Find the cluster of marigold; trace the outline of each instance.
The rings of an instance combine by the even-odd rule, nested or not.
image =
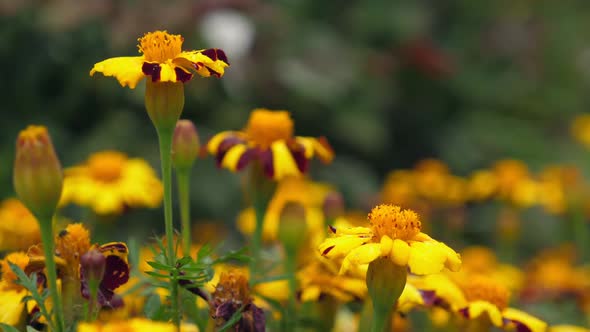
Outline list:
[[[186,288],[200,296],[193,299],[211,316],[206,330],[263,331],[274,328],[294,331],[312,322],[317,329],[390,331],[411,330],[407,314],[416,309],[425,312],[434,326],[473,331],[488,331],[494,328],[518,331],[589,331],[575,326],[549,326],[543,320],[510,306],[512,293],[531,299],[549,296],[573,295],[588,310],[589,270],[573,266],[573,255],[567,251],[541,254],[525,274],[515,268],[498,262],[493,252],[483,247],[467,248],[460,254],[423,232],[422,220],[414,210],[423,211],[420,199],[434,199],[453,204],[467,201],[466,192],[480,200],[494,196],[516,202],[529,197],[532,178],[511,170],[504,178],[495,171],[475,173],[471,182],[451,176],[441,163],[427,162],[412,172],[392,174],[383,192],[384,204],[376,205],[363,220],[346,214],[341,196],[332,186],[313,182],[306,176],[313,157],[330,163],[334,153],[324,138],[294,136],[294,125],[288,111],[253,110],[244,130],[223,132],[209,139],[204,149],[214,156],[217,166],[244,174],[249,207],[238,216],[238,228],[250,237],[251,261],[249,266],[217,265],[214,278],[203,288]],[[72,203],[89,207],[98,214],[118,214],[131,207],[158,207],[164,199],[166,242],[169,262],[174,263],[177,255],[195,255],[199,244],[206,240],[199,229],[194,243],[184,213],[181,217],[182,252],[177,252],[174,244],[168,157],[178,173],[186,175],[199,152],[199,140],[193,125],[185,120],[178,121],[184,102],[184,84],[196,75],[221,77],[229,63],[221,49],[182,52],[182,37],[159,31],[140,37],[140,57],[113,58],[97,63],[91,71],[114,77],[124,86],[134,87],[146,77],[146,109],[158,133],[162,155],[162,183],[147,163],[112,150],[93,154],[85,163],[62,170],[45,127],[32,126],[21,132],[17,141],[14,180],[19,200],[4,200],[0,209],[0,248],[8,252],[1,263],[0,322],[13,326],[62,331],[184,331],[199,330],[179,305],[175,287],[157,292],[172,313],[168,321],[153,322],[145,317],[146,301],[143,272],[150,271],[154,251],[143,248],[138,267],[129,267],[127,246],[120,242],[93,244],[87,226],[76,222],[54,231],[58,208]],[[17,275],[20,269],[27,275],[35,275],[39,291],[49,290],[49,297],[40,303],[34,301]],[[355,310],[351,303],[362,303],[362,310]]]

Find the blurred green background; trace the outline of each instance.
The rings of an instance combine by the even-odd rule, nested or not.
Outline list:
[[[431,1],[335,1],[289,0],[278,1],[238,0],[174,1],[90,0],[19,1],[0,0],[0,44],[2,116],[0,123],[0,196],[12,196],[11,175],[15,137],[28,123],[48,126],[65,167],[84,161],[90,153],[103,149],[115,149],[146,158],[159,171],[156,135],[143,107],[143,84],[134,90],[120,87],[114,78],[88,77],[92,64],[112,56],[137,55],[136,39],[151,30],[162,29],[185,36],[184,49],[224,48],[232,65],[222,79],[195,79],[186,86],[186,105],[183,117],[195,121],[203,141],[219,130],[243,128],[251,109],[259,107],[291,110],[298,135],[327,136],[337,153],[333,165],[313,168],[313,178],[334,183],[343,191],[350,207],[366,207],[389,170],[412,166],[419,158],[432,157],[443,159],[456,174],[463,175],[476,168],[487,167],[500,158],[522,159],[534,170],[546,164],[572,162],[587,169],[587,152],[569,137],[569,123],[574,116],[587,110],[589,101],[590,53],[588,34],[590,22],[590,1],[477,1],[463,0]],[[198,161],[193,178],[193,216],[197,219],[217,219],[232,223],[242,202],[238,176],[215,168],[212,158]],[[127,217],[138,225],[147,225],[148,220],[159,221],[160,213],[134,211]]]

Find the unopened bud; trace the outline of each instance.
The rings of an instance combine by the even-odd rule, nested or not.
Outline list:
[[[172,159],[174,166],[178,169],[186,169],[191,168],[199,153],[200,147],[200,143],[196,128],[190,120],[183,119],[178,121],[175,128],[172,145]]]
[[[323,211],[325,216],[327,220],[332,220],[341,216],[344,214],[344,200],[342,196],[339,192],[334,191],[327,194],[324,200],[323,205]]]
[[[81,268],[83,269],[84,277],[88,280],[92,280],[100,282],[103,278],[105,272],[106,260],[105,256],[99,251],[94,249],[87,252],[81,256],[80,261]]]
[[[29,126],[19,133],[16,144],[16,156],[14,166],[13,180],[16,192],[22,202],[38,217],[48,218],[53,215],[60,199],[63,181],[63,175],[61,166],[56,154],[50,137],[45,126]]]
[[[175,125],[179,118],[184,106],[184,84],[177,82],[153,82],[148,79],[146,84],[145,105],[149,116],[159,133],[161,131],[172,134]]]
[[[278,236],[287,251],[291,251],[292,252],[297,250],[305,239],[307,230],[305,209],[301,204],[293,202],[288,202],[284,207],[281,213],[280,219],[280,223],[278,231]]]

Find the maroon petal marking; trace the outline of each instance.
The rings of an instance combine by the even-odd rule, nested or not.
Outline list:
[[[177,67],[173,70],[175,70],[176,76],[177,81],[183,82],[184,83],[192,79],[192,74],[187,72],[180,68]]]
[[[296,163],[297,167],[301,173],[307,173],[309,166],[309,161],[305,156],[305,151],[302,147],[298,149],[290,150],[291,154],[293,158]]]
[[[215,61],[219,59],[218,58],[217,54],[216,49],[212,48],[208,49],[206,49],[200,52],[204,55]]]
[[[436,300],[436,292],[433,290],[419,290],[419,292],[423,300],[425,306],[430,307],[434,305]]]
[[[466,308],[459,309],[459,311],[458,312],[466,318],[470,318],[469,307],[464,307]]]
[[[121,258],[117,256],[112,255],[106,257],[105,270],[104,276],[102,282],[101,280],[100,288],[106,290],[113,290],[117,288],[126,283],[129,279],[129,265]]]
[[[144,62],[142,66],[142,72],[147,76],[151,76],[152,80],[152,82],[156,82],[160,80],[161,66],[157,63],[152,63]]]
[[[231,65],[230,64],[226,55],[224,51],[220,49],[216,49],[218,59],[224,62],[229,65]]]
[[[215,76],[219,78],[221,77],[221,74],[211,68],[207,66],[204,67],[208,70],[208,71],[211,76]]]
[[[503,318],[503,324],[504,326],[511,325],[514,327],[517,332],[532,332],[532,331],[528,326],[523,323],[518,321],[505,318]]]
[[[236,170],[240,171],[244,168],[249,164],[251,160],[255,159],[258,153],[257,149],[249,148],[241,155],[236,166]]]
[[[322,252],[322,256],[324,256],[328,254],[335,246],[334,244],[333,246],[331,246],[327,248]]]
[[[226,138],[218,145],[217,152],[215,157],[216,159],[216,163],[217,167],[221,167],[222,162],[227,152],[234,146],[238,144],[243,143],[243,140],[239,138],[234,136],[231,136]]]
[[[274,170],[274,166],[273,155],[272,150],[268,149],[267,150],[261,151],[259,153],[259,159],[262,165],[264,174],[268,177],[270,178],[274,178],[275,171]]]
[[[330,231],[334,234],[336,234],[336,230],[337,231],[335,227],[331,225],[328,225]]]

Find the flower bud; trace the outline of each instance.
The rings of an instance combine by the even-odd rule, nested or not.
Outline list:
[[[288,202],[282,210],[280,218],[280,223],[278,231],[278,236],[288,252],[294,253],[301,245],[305,241],[307,230],[306,218],[305,213],[305,209],[301,204],[293,202]]]
[[[324,200],[323,205],[323,211],[325,216],[327,220],[332,220],[341,216],[344,214],[344,200],[342,196],[339,192],[334,191],[327,194]]]
[[[81,268],[84,274],[84,278],[87,280],[93,280],[99,282],[102,280],[105,272],[106,258],[100,251],[94,249],[87,252],[81,256],[80,261]]]
[[[200,147],[200,143],[196,128],[190,120],[183,120],[178,121],[173,135],[172,148],[172,157],[173,165],[178,169],[189,169],[193,164],[199,153]]]
[[[149,116],[157,130],[162,131],[172,132],[182,112],[184,105],[184,84],[172,82],[153,82],[147,79],[145,98],[145,105]]]
[[[19,133],[16,144],[16,156],[14,166],[13,180],[16,192],[22,202],[38,217],[48,218],[53,216],[61,195],[63,179],[62,169],[46,127],[42,126],[29,126]]]

